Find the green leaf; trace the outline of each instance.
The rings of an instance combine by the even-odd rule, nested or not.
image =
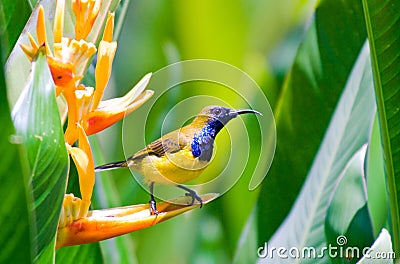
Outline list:
[[[353,250],[357,247],[361,253],[364,248],[371,246],[374,240],[372,226],[367,204],[366,204],[357,211],[349,226],[347,231],[345,235],[348,239],[348,244],[347,250]],[[355,263],[357,259],[358,259],[362,256],[361,254],[357,255],[356,251],[351,253],[351,251],[347,253],[347,258],[350,258],[352,263]]]
[[[259,222],[259,243],[261,244],[268,240],[285,218],[298,194],[320,144],[340,95],[355,61],[366,38],[365,26],[363,20],[362,6],[359,0],[338,1],[334,0],[322,0],[319,4],[304,40],[299,49],[291,70],[288,74],[274,112],[277,128],[277,145],[273,163],[263,184],[259,199]]]
[[[384,166],[383,154],[378,115],[376,115],[370,137],[367,156],[367,167],[366,171],[367,183],[368,203],[369,215],[370,213],[375,238],[376,238],[386,222],[388,218],[388,206],[386,186]]]
[[[2,0],[0,3],[0,41],[2,42],[1,55],[2,59],[0,64],[4,64],[16,42],[32,10],[32,6],[29,1],[25,0]]]
[[[44,263],[42,264],[50,263],[51,260],[54,263],[53,261],[55,256],[54,251],[56,240],[55,236],[48,245],[43,249],[41,254],[35,259],[34,263]]]
[[[370,246],[373,242],[373,233],[371,221],[368,211],[367,202],[367,198],[364,166],[367,146],[363,146],[351,159],[340,176],[341,179],[335,190],[328,208],[325,220],[325,230],[327,245],[332,245],[343,249],[345,253],[344,255],[331,258],[331,262],[336,263],[351,259],[351,263],[355,263],[360,256],[347,256],[347,248],[352,248],[357,247],[361,252],[364,247]]]
[[[396,254],[400,254],[400,165],[400,109],[399,107],[400,99],[400,28],[399,24],[400,18],[400,2],[395,0],[363,0],[364,9],[369,41],[371,49],[371,56],[374,79],[376,97],[385,159],[385,168],[387,175],[387,180],[389,195],[391,222],[392,222],[391,233]]]
[[[34,235],[32,245],[36,247],[34,253],[34,259],[37,259],[44,250],[50,243],[54,243],[54,239],[58,223],[60,211],[65,192],[68,170],[68,157],[64,141],[63,131],[57,105],[55,98],[55,87],[47,63],[46,57],[42,49],[32,64],[32,73],[27,83],[26,92],[21,97],[13,110],[13,118],[18,137],[24,148],[24,153],[28,161],[29,181],[32,185],[33,197],[33,203],[31,206],[31,213],[33,220],[31,224],[31,228]]]
[[[313,247],[319,251],[326,243],[323,229],[330,196],[338,182],[339,176],[352,156],[367,142],[375,111],[372,76],[370,65],[368,46],[366,44],[361,51],[358,59],[354,66],[333,116],[322,143],[302,189],[289,215],[269,242],[269,246],[278,248],[282,246],[288,249],[294,247],[301,249],[305,247]],[[296,264],[299,260],[293,260]]]
[[[358,263],[359,264],[373,264],[382,263],[386,264],[393,263],[394,255],[394,251],[393,253],[391,238],[389,233],[386,229],[382,229],[378,237],[368,252],[368,254],[363,257]]]
[[[0,149],[1,153],[7,153],[0,160],[0,199],[1,203],[0,208],[0,224],[1,228],[0,241],[2,248],[0,252],[0,263],[28,263],[32,261],[31,243],[30,220],[29,210],[31,194],[28,187],[27,174],[24,167],[20,145],[12,144],[12,139],[15,133],[11,118],[11,115],[7,99],[4,75],[3,64],[0,64],[0,100],[2,103],[0,105],[0,122],[2,125],[0,132]],[[0,43],[2,49],[4,43]]]
[[[78,246],[67,247],[63,248],[57,250],[56,259],[56,263],[61,263],[65,264],[72,263],[70,264],[81,263],[94,264],[103,263],[102,257],[102,253],[99,246],[99,243],[92,243],[90,244],[86,244]]]

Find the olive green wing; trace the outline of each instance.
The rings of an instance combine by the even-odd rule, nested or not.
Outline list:
[[[184,148],[189,144],[190,140],[184,134],[177,131],[174,131],[153,142],[149,144],[143,149],[136,153],[131,159],[135,159],[140,158],[147,155],[154,155],[158,157],[164,156],[166,152],[167,153],[174,153],[179,151]]]

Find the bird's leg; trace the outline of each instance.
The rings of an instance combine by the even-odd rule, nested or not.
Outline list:
[[[150,200],[149,202],[150,206],[150,214],[153,215],[158,215],[158,212],[156,208],[156,202],[154,198],[154,182],[151,182],[149,186],[151,199]]]
[[[203,203],[202,199],[201,199],[195,191],[186,187],[182,185],[178,184],[177,187],[178,187],[188,192],[184,195],[192,197],[192,201],[190,205],[193,205],[196,198],[197,202],[198,200],[200,204],[200,208],[202,207]]]

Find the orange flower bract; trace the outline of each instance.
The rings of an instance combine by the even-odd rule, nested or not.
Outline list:
[[[75,34],[73,38],[63,37],[65,5],[65,0],[58,0],[56,6],[53,30],[54,44],[51,48],[47,39],[45,23],[45,15],[43,7],[39,6],[36,29],[37,41],[32,35],[28,33],[30,45],[20,45],[30,61],[34,58],[40,47],[44,45],[46,49],[47,60],[56,88],[56,96],[63,95],[66,100],[68,108],[68,122],[64,137],[69,152],[78,170],[80,188],[82,199],[66,195],[60,221],[60,226],[65,226],[87,215],[91,201],[95,181],[94,164],[93,157],[87,135],[92,135],[110,126],[123,118],[125,114],[132,112],[150,98],[153,92],[145,90],[151,75],[147,75],[125,96],[103,102],[101,100],[111,74],[113,61],[117,46],[117,42],[112,40],[114,27],[114,14],[109,13],[107,19],[103,36],[98,48],[86,40],[98,15],[102,4],[102,0],[72,0],[72,9],[76,18],[75,29]],[[96,87],[86,87],[81,81],[83,76],[77,75],[83,73],[90,60],[98,52],[97,63],[95,73]],[[78,147],[71,147],[78,140]]]

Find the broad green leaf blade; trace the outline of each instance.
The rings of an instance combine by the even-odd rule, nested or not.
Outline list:
[[[400,255],[400,157],[400,107],[400,31],[400,1],[394,0],[363,0],[363,4],[365,12],[365,18],[371,50],[371,57],[374,76],[375,90],[384,150],[385,164],[389,194],[390,210],[392,226],[391,234],[393,239],[393,245],[396,253]]]
[[[96,264],[103,263],[102,254],[100,247],[98,243],[92,243],[90,244],[81,245],[79,246],[67,247],[57,250],[56,259],[56,263],[60,263],[67,264],[69,263],[74,264],[79,263]],[[115,260],[114,258],[115,263],[122,263]]]
[[[369,141],[367,160],[367,167],[366,172],[367,182],[368,204],[369,214],[370,214],[374,232],[374,236],[377,237],[384,226],[388,218],[388,205],[385,176],[382,144],[378,116],[376,113],[374,122]]]
[[[361,51],[358,59],[354,66],[326,133],[303,187],[289,215],[269,242],[269,246],[278,248],[282,246],[288,249],[295,247],[301,249],[307,246],[319,250],[325,245],[324,224],[330,196],[338,181],[338,177],[347,163],[354,154],[368,139],[375,111],[372,76],[370,65],[368,46],[366,44]],[[299,259],[288,259],[292,263],[299,263]],[[284,260],[275,258],[268,260],[278,262]],[[322,262],[327,260],[322,258],[317,260]],[[302,259],[302,263],[308,263]]]
[[[3,66],[18,38],[32,10],[32,6],[31,6],[29,1],[25,0],[2,0],[0,3],[0,41],[2,42],[1,55],[2,58],[1,63]]]
[[[387,264],[394,263],[394,257],[395,255],[393,251],[392,246],[391,237],[389,233],[386,229],[382,229],[378,237],[368,252],[368,254],[363,257],[358,263],[359,264]]]
[[[50,263],[50,261],[54,263],[55,253],[54,249],[55,247],[55,242],[56,238],[54,237],[49,244],[45,247],[40,255],[35,259],[34,263],[42,264]]]
[[[33,259],[36,259],[49,244],[53,242],[57,228],[61,206],[64,196],[66,186],[68,170],[68,157],[64,141],[63,131],[55,97],[55,87],[47,63],[46,56],[41,50],[32,65],[31,75],[27,83],[26,91],[19,100],[13,111],[13,118],[19,140],[21,140],[29,166],[29,180],[32,184],[33,198],[33,203],[31,207],[31,212],[33,219],[31,226],[34,233],[33,244],[36,248],[36,253]]]
[[[28,184],[26,170],[24,170],[24,165],[21,159],[21,147],[11,142],[15,133],[11,118],[11,115],[7,99],[4,75],[3,64],[0,64],[0,100],[2,103],[0,105],[0,122],[2,125],[0,132],[0,149],[1,153],[7,153],[0,160],[0,199],[1,203],[0,208],[0,225],[2,230],[0,234],[0,243],[2,246],[0,253],[0,263],[28,263],[32,261],[31,243],[30,220],[29,209],[31,194]],[[0,43],[1,48],[3,43]]]
[[[321,142],[336,104],[348,78],[352,67],[366,38],[365,26],[363,20],[362,6],[359,0],[338,1],[334,0],[322,0],[316,10],[314,18],[297,53],[293,66],[286,79],[279,99],[274,111],[277,128],[277,145],[273,163],[263,184],[259,199],[259,243],[262,244],[270,238],[288,213],[301,187]]]
[[[362,256],[358,255],[352,256],[348,249],[356,247],[361,251],[366,247],[370,246],[374,242],[371,220],[368,212],[365,173],[364,168],[367,146],[365,145],[353,156],[340,175],[340,179],[331,199],[325,220],[325,230],[327,245],[331,245],[343,249],[345,253],[342,255],[334,257],[329,260],[333,263],[341,263],[350,259],[353,264]]]

